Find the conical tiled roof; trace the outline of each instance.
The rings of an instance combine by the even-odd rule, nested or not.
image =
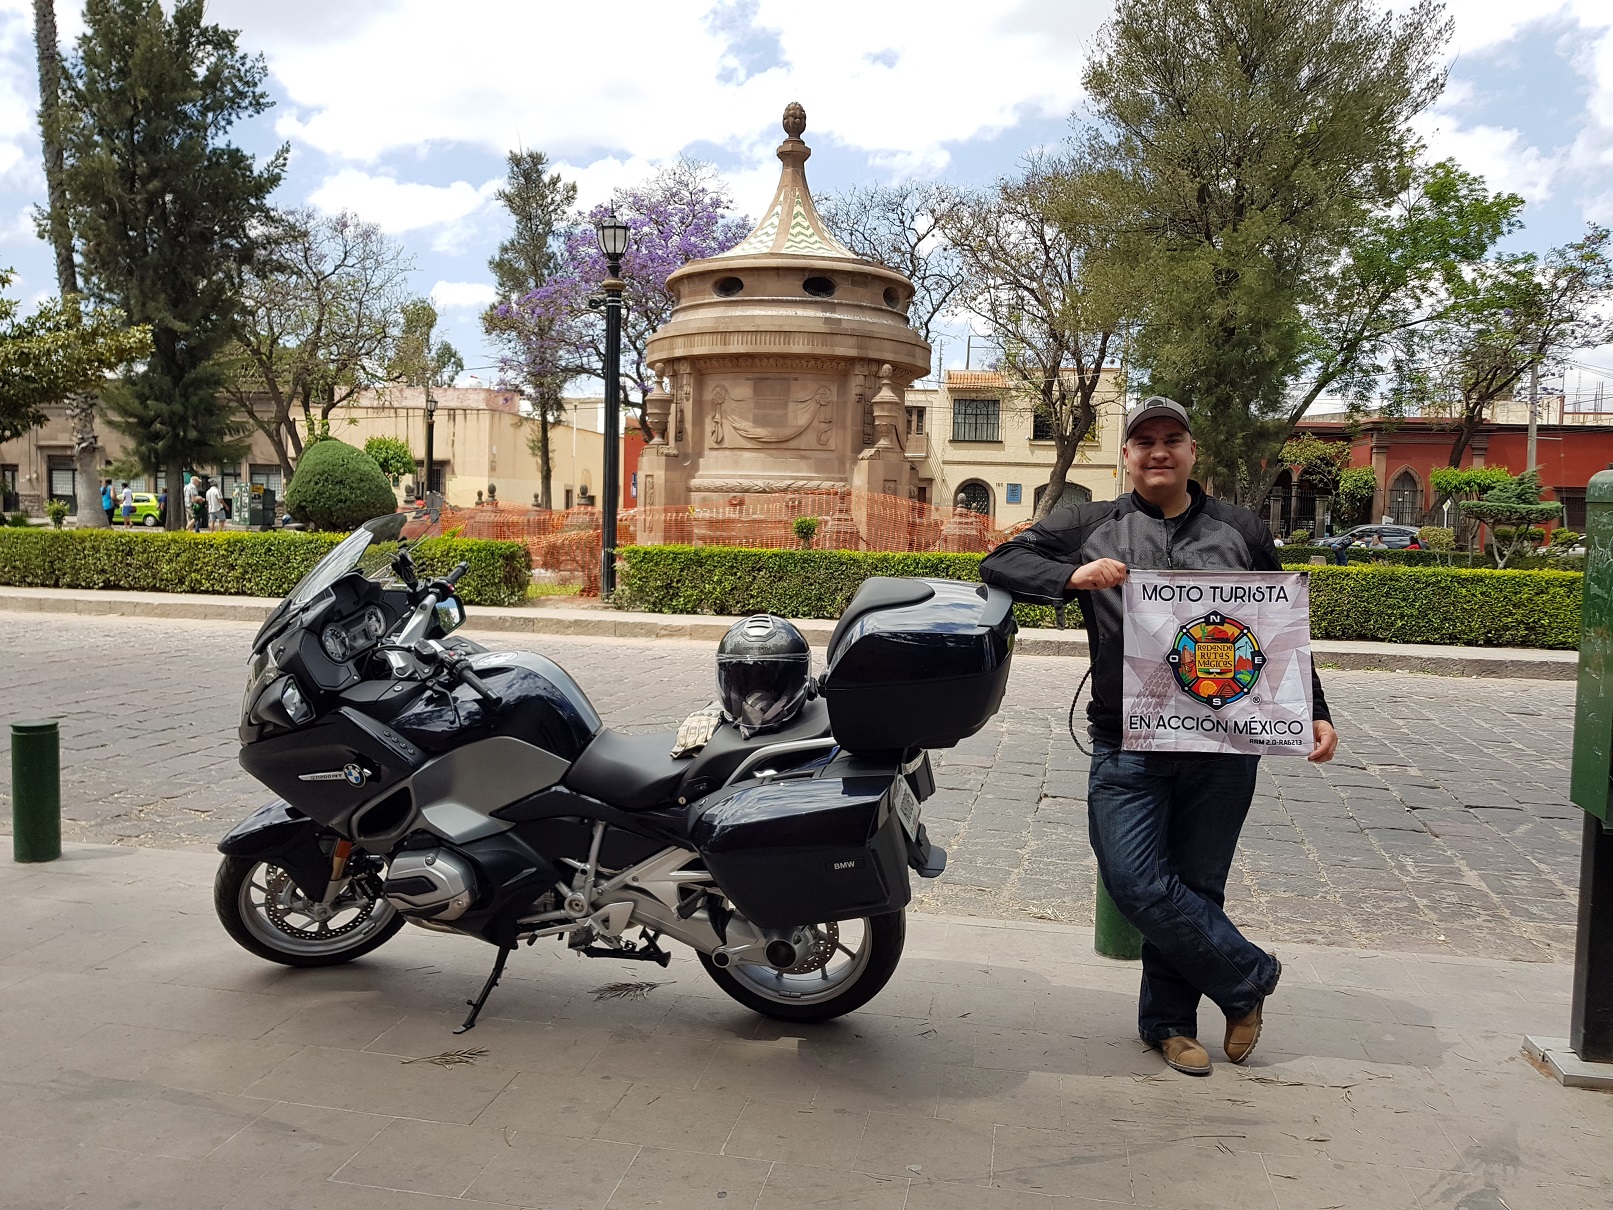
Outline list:
[[[805,177],[804,166],[812,151],[799,137],[805,130],[806,115],[803,107],[793,101],[785,110],[783,122],[786,138],[776,152],[783,165],[780,181],[772,201],[755,229],[742,241],[716,258],[764,255],[794,255],[855,260],[861,259],[837,241],[828,231],[816,209]]]

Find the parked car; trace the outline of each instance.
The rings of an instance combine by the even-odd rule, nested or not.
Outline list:
[[[132,516],[133,523],[156,528],[161,522],[158,498],[154,493],[132,493],[134,509]],[[121,522],[121,515],[115,512],[114,517]]]
[[[1361,525],[1334,537],[1320,540],[1317,544],[1334,549],[1352,545],[1370,547],[1374,545],[1374,539],[1381,537],[1381,549],[1421,549],[1417,536],[1417,527],[1397,524]]]

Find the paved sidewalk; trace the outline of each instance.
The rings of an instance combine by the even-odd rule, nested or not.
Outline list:
[[[1418,672],[1449,676],[1575,680],[1577,673],[1577,651],[1319,640],[1313,643],[1314,658],[1324,668]],[[645,640],[687,639],[716,642],[738,618],[706,615],[661,614],[615,610],[603,607],[577,608],[546,602],[539,606],[515,608],[472,607],[468,626],[483,632]],[[252,597],[0,587],[0,611],[261,623],[278,600]],[[1019,651],[1023,654],[1088,658],[1087,641],[1083,630],[1026,629],[1019,633]],[[824,648],[835,626],[835,621],[803,619],[797,623],[814,647]]]
[[[481,943],[408,929],[375,955],[342,969],[296,972],[254,960],[221,933],[210,907],[211,856],[188,852],[73,845],[64,861],[36,867],[0,862],[1,1152],[6,1210],[155,1206],[167,1210],[420,1210],[501,1206],[761,1210],[822,1206],[891,1210],[1047,1210],[1097,1202],[1188,1210],[1594,1210],[1613,1203],[1613,1097],[1556,1086],[1519,1055],[1522,1034],[1566,1032],[1569,971],[1564,966],[1283,946],[1286,969],[1255,1062],[1198,1080],[1170,1072],[1132,1037],[1136,969],[1092,957],[1087,929],[912,915],[906,957],[891,985],[864,1010],[829,1026],[784,1027],[730,1003],[681,947],[669,971],[570,957],[544,944],[518,952],[480,1027],[461,1039],[449,1033],[493,954]],[[594,1000],[590,989],[634,977],[663,983],[642,1000]],[[409,1063],[469,1046],[486,1049],[472,1064]]]

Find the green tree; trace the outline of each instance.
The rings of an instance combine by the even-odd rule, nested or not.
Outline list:
[[[36,223],[41,237],[47,239],[53,251],[59,292],[68,320],[78,316],[77,300],[80,290],[66,197],[60,109],[63,77],[53,0],[34,0],[35,44],[40,100],[38,112],[47,192],[47,206],[36,211]],[[101,448],[96,430],[96,413],[99,389],[79,391],[66,399],[67,414],[73,430],[76,478],[79,493],[87,493],[98,481]],[[84,509],[76,518],[80,528],[105,528],[111,523],[100,509]]]
[[[518,385],[532,405],[537,430],[527,442],[539,464],[541,507],[552,508],[552,469],[551,426],[564,415],[563,391],[568,376],[561,367],[519,355],[535,335],[538,346],[550,347],[557,318],[543,313],[529,321],[549,327],[524,339],[512,305],[549,281],[559,271],[568,216],[577,199],[577,188],[551,169],[543,151],[510,151],[505,185],[495,194],[511,216],[514,228],[488,263],[498,291],[498,301],[482,314],[483,331],[511,354],[504,364],[518,368],[522,379]]]
[[[1541,502],[1541,486],[1538,472],[1532,468],[1493,487],[1477,501],[1464,501],[1458,506],[1464,517],[1490,525],[1494,534],[1493,549],[1497,567],[1504,568],[1513,556],[1530,548],[1532,538],[1530,529],[1561,517],[1563,509],[1559,502]],[[1511,532],[1504,537],[1498,527],[1510,527]]]
[[[1408,123],[1438,95],[1445,81],[1440,52],[1451,26],[1433,0],[1394,14],[1367,0],[1121,0],[1097,41],[1084,78],[1097,124],[1080,146],[1117,236],[1117,247],[1134,268],[1142,316],[1134,354],[1153,390],[1180,398],[1192,408],[1204,474],[1221,493],[1258,506],[1307,394],[1354,373],[1396,327],[1418,317],[1438,285],[1422,267],[1468,251],[1464,242],[1421,249],[1423,211],[1439,200],[1426,196],[1408,211],[1400,199],[1417,195],[1416,144]]]
[[[403,304],[401,330],[385,372],[386,379],[408,387],[449,387],[464,368],[463,358],[447,340],[432,340],[439,313],[428,298],[419,298]]]
[[[367,439],[362,451],[371,457],[385,474],[395,479],[416,473],[416,461],[407,442],[399,438],[384,436],[374,436]]]
[[[1470,548],[1478,523],[1467,519],[1461,510],[1462,503],[1475,501],[1488,492],[1511,481],[1511,475],[1505,467],[1492,466],[1461,469],[1449,467],[1434,468],[1429,475],[1435,499],[1425,517],[1425,521],[1439,520],[1447,502],[1455,503],[1457,510],[1456,538],[1459,546]]]
[[[284,174],[285,147],[260,166],[248,153],[224,140],[231,126],[268,108],[264,62],[239,51],[235,32],[205,22],[203,0],[178,0],[170,18],[156,0],[87,0],[86,29],[67,68],[61,111],[66,201],[88,291],[152,330],[152,355],[105,395],[114,425],[129,435],[142,466],[165,473],[176,492],[185,467],[238,457],[245,427],[221,395],[226,373],[218,359],[230,337],[241,273],[254,254],[253,226],[265,216],[267,197]],[[169,529],[183,525],[182,509],[167,509]]]
[[[965,280],[958,298],[990,325],[1000,347],[999,367],[1019,397],[1026,398],[1055,445],[1054,462],[1032,516],[1039,521],[1062,503],[1068,470],[1082,454],[1081,444],[1095,422],[1102,377],[1120,350],[1128,291],[1102,275],[1107,235],[1103,227],[1088,221],[1089,210],[1068,204],[1080,185],[1067,158],[1030,157],[1017,175],[1000,181],[991,192],[961,199],[948,212],[945,230],[960,259]]]
[[[1390,413],[1414,413],[1448,418],[1454,434],[1447,465],[1459,468],[1474,437],[1499,400],[1515,398],[1532,368],[1550,369],[1572,351],[1598,347],[1613,340],[1613,231],[1592,224],[1583,237],[1541,255],[1530,253],[1497,255],[1478,266],[1455,287],[1453,304],[1436,323],[1407,337],[1388,403]]]
[[[284,476],[290,479],[307,437],[329,431],[331,412],[382,380],[400,333],[410,261],[396,242],[350,213],[323,216],[307,209],[278,212],[263,228],[255,261],[244,275],[230,354],[229,397],[273,445]]]
[[[127,326],[119,312],[104,310],[81,315],[75,300],[46,302],[27,318],[19,318],[19,303],[0,295],[0,442],[12,440],[44,421],[44,407],[98,390],[109,374],[150,353],[150,332],[148,328]],[[14,274],[0,269],[0,291],[8,287]],[[95,484],[94,470],[88,480],[80,480],[80,497]]]
[[[285,506],[294,519],[317,529],[335,531],[349,530],[375,517],[397,511],[397,499],[382,469],[366,453],[335,439],[329,438],[309,444],[286,491]]]

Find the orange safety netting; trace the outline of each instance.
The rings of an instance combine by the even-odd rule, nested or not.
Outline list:
[[[819,550],[985,552],[1027,527],[1023,522],[1004,530],[992,528],[989,518],[966,509],[932,506],[898,496],[847,491],[754,494],[732,497],[719,508],[667,507],[621,510],[618,515],[618,545],[649,544],[719,545],[799,550],[805,544],[795,528],[800,517],[817,519],[810,546]],[[444,508],[440,532],[461,537],[525,542],[534,568],[578,578],[586,595],[597,595],[601,544],[599,509],[577,508],[561,511],[488,504],[469,508]]]

